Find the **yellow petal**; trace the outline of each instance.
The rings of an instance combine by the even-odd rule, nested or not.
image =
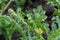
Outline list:
[[[36,28],[36,33],[41,34],[43,32],[41,28],[37,29]]]

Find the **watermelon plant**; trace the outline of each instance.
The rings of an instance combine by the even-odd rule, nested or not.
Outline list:
[[[60,0],[0,0],[0,40],[60,40]]]

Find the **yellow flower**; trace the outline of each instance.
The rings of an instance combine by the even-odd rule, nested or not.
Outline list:
[[[43,32],[41,28],[37,28],[39,29],[36,29],[36,33],[38,34],[42,34],[42,32]]]

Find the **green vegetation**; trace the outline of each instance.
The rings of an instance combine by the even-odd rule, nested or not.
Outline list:
[[[26,1],[27,0],[0,0],[0,8],[1,6],[0,11],[0,35],[1,35],[3,34],[6,40],[56,40],[60,40],[60,0],[47,0],[47,4],[52,5],[54,7],[54,11],[52,19],[52,24],[50,25],[45,21],[48,16],[45,15],[46,11],[43,9],[42,5],[38,5],[37,8],[29,8],[28,6],[28,8],[24,10],[24,5]],[[50,30],[49,26],[51,26],[52,30]],[[16,39],[14,38],[14,34],[17,38]],[[16,31],[18,34],[15,34]],[[29,0],[30,2],[32,1],[30,0]],[[56,5],[57,8],[55,8]],[[15,3],[14,4],[14,2],[15,2]],[[12,3],[13,3],[13,4],[12,5]],[[18,35],[18,36],[17,37],[17,35]],[[2,37],[2,38],[3,38],[4,37]],[[1,40],[2,40],[2,39],[1,38]],[[0,36],[0,37],[1,37],[1,36]]]

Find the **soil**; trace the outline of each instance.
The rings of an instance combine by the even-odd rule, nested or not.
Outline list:
[[[18,31],[17,30],[12,34],[12,38],[10,39],[15,40],[21,40],[20,37],[22,37]]]
[[[5,40],[5,38],[3,34],[0,34],[0,40]]]

